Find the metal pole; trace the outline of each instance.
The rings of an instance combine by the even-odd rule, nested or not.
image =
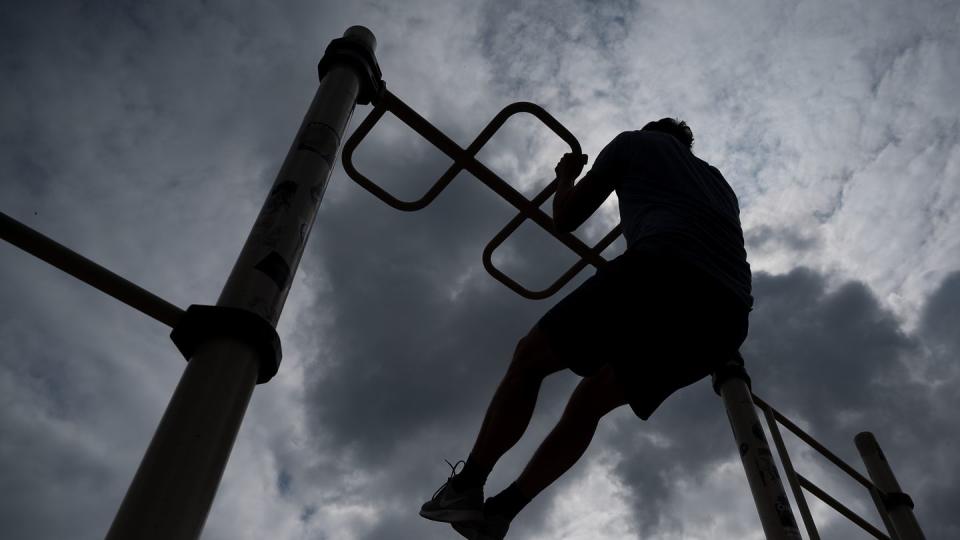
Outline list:
[[[107,539],[167,540],[194,539],[200,534],[255,385],[269,379],[272,373],[264,374],[262,349],[239,333],[224,332],[222,325],[217,331],[194,330],[202,336],[190,355],[186,368],[109,531]],[[331,172],[345,127],[357,102],[368,102],[379,87],[380,78],[374,55],[375,38],[368,29],[356,26],[349,28],[341,39],[332,41],[319,65],[321,82],[292,146],[216,305],[207,312],[242,314],[248,322],[253,315],[273,333]]]
[[[896,533],[899,540],[923,540],[925,537],[913,513],[914,504],[911,498],[901,490],[900,486],[874,435],[870,432],[862,432],[855,436],[855,444],[866,467],[868,475],[873,483],[879,491],[879,500],[878,508],[882,516],[886,514]]]
[[[749,386],[749,378],[741,364],[732,362],[727,364],[714,374],[714,388],[722,397],[765,535],[768,540],[801,540],[801,535],[756,411]]]
[[[762,407],[770,434],[774,441],[790,486],[806,529],[809,540],[820,540],[819,534],[803,493],[801,485],[779,430],[776,419],[770,407],[765,404]]]

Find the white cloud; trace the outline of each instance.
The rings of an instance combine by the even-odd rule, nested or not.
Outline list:
[[[609,462],[610,456],[598,455],[585,464],[577,479],[566,486],[554,496],[546,517],[543,531],[532,535],[531,540],[561,539],[568,540],[595,540],[618,539],[635,536],[636,532],[630,517],[631,513],[625,490],[613,472]]]

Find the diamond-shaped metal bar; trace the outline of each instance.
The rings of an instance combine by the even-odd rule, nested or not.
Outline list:
[[[483,265],[489,274],[515,292],[528,299],[545,299],[556,293],[589,264],[586,259],[582,258],[577,261],[548,287],[539,291],[532,291],[524,287],[498,269],[493,263],[492,258],[494,252],[528,217],[521,212],[514,218],[496,235],[492,238],[483,251]],[[621,226],[618,224],[591,249],[597,257],[621,235]],[[532,202],[541,204],[547,200],[556,188],[552,182]]]
[[[557,182],[552,182],[531,201],[474,157],[509,118],[517,113],[527,113],[535,116],[569,145],[572,153],[581,154],[580,145],[572,133],[540,106],[527,102],[518,102],[508,105],[495,116],[467,148],[462,148],[383,86],[380,93],[374,101],[375,106],[344,145],[342,161],[346,172],[353,180],[387,204],[399,210],[408,211],[420,210],[430,204],[460,172],[466,170],[519,210],[519,214],[485,247],[483,260],[485,269],[496,279],[522,296],[532,299],[542,299],[554,294],[590,263],[598,268],[607,262],[600,253],[620,235],[619,225],[592,249],[571,233],[557,231],[551,218],[539,208],[555,191]],[[353,151],[388,111],[454,161],[419,200],[405,201],[394,196],[358,171],[353,162]],[[493,251],[527,219],[532,220],[578,255],[581,259],[549,287],[540,291],[534,291],[527,289],[496,268],[492,262]]]

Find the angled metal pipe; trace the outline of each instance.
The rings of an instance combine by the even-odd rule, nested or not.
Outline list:
[[[175,326],[184,314],[183,310],[40,233],[15,220],[4,213],[0,213],[0,238],[12,244],[80,280],[158,321],[171,327]]]

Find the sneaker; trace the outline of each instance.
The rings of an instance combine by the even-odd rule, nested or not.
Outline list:
[[[452,472],[446,483],[437,490],[431,499],[423,504],[419,513],[422,517],[435,521],[454,523],[468,521],[479,521],[483,519],[483,503],[484,499],[482,487],[469,488],[462,491],[456,489],[452,481],[456,475],[456,467],[466,462],[460,461],[452,465],[448,460],[447,464],[451,466]]]
[[[460,535],[469,540],[503,540],[508,530],[511,521],[504,516],[497,514],[486,514],[482,520],[451,523],[452,526]]]

